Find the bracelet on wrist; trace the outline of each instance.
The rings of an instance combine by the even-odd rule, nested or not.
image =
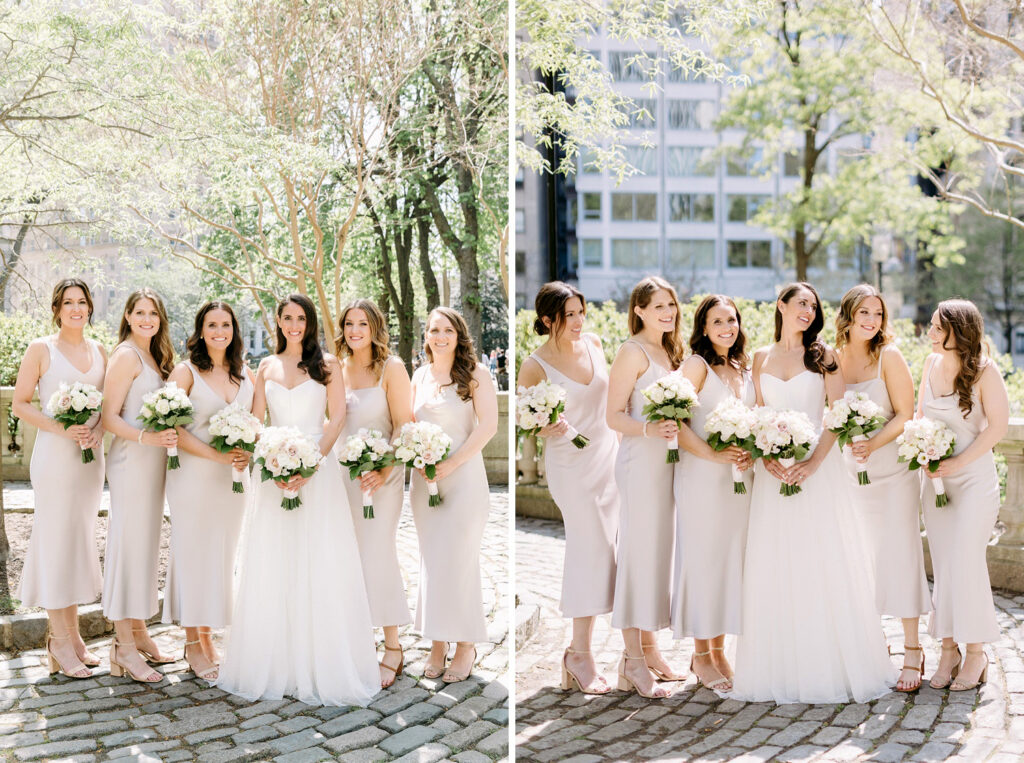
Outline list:
[[[142,445],[143,444],[142,440],[145,433],[145,430],[139,430],[139,433],[137,439],[138,444]]]
[[[644,420],[642,430],[642,435],[645,439],[648,436],[647,433],[648,422]]]

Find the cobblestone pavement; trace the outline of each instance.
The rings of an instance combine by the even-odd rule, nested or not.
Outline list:
[[[212,687],[192,674],[183,660],[161,668],[167,680],[153,687],[108,675],[109,637],[89,644],[105,660],[92,679],[74,680],[57,675],[50,677],[41,665],[42,650],[0,656],[0,761],[63,760],[210,761],[274,760],[289,763],[310,763],[323,760],[366,761],[408,760],[427,763],[449,759],[461,763],[483,763],[508,757],[509,656],[508,651],[508,491],[493,487],[482,561],[485,607],[488,612],[488,643],[477,645],[479,658],[470,680],[452,684],[421,677],[430,644],[404,628],[401,638],[406,657],[406,673],[367,707],[314,707],[288,699],[253,703]],[[411,603],[415,603],[418,556],[412,516],[406,509],[399,530],[399,549]],[[151,628],[162,650],[181,654],[184,632],[175,626]]]
[[[891,693],[871,703],[835,705],[748,703],[722,698],[697,684],[692,676],[678,685],[669,700],[646,700],[635,694],[616,691],[602,697],[560,691],[560,658],[571,637],[570,621],[560,618],[558,607],[564,541],[560,522],[516,517],[517,592],[521,603],[541,607],[541,626],[516,655],[516,758],[520,761],[569,761],[587,763],[606,760],[809,761],[928,761],[943,760],[1018,763],[1024,755],[1024,596],[998,593],[995,598],[1003,638],[987,648],[992,662],[987,683],[978,690],[959,692],[936,691],[927,686],[912,694]],[[620,635],[610,629],[610,617],[602,616],[595,627],[594,653],[606,677],[613,680],[622,646]],[[658,639],[671,664],[680,670],[689,664],[693,641],[672,641],[670,631],[663,631]],[[898,619],[884,618],[883,623],[895,666],[902,663],[902,632]],[[938,644],[923,633],[927,662],[926,679],[937,665]]]

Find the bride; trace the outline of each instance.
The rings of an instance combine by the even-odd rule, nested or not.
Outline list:
[[[366,705],[380,688],[372,626],[357,546],[339,463],[329,455],[344,423],[345,391],[340,365],[334,356],[323,354],[317,342],[317,319],[313,303],[305,296],[294,294],[277,306],[277,354],[263,360],[258,369],[253,411],[261,421],[269,405],[272,426],[293,426],[318,440],[320,450],[326,457],[312,477],[291,479],[290,487],[300,487],[301,506],[290,512],[281,508],[281,486],[268,481],[255,486],[242,556],[238,592],[231,630],[217,686],[250,700],[292,697],[311,705]]]
[[[775,343],[754,353],[753,377],[758,405],[803,411],[812,421],[820,438],[811,456],[788,469],[775,461],[765,460],[758,465],[752,493],[743,584],[742,635],[738,638],[733,697],[749,701],[820,703],[863,702],[886,693],[895,679],[874,605],[871,574],[857,517],[840,454],[830,431],[821,431],[826,394],[831,401],[843,397],[844,385],[833,353],[817,337],[824,323],[816,291],[807,283],[795,283],[782,289],[775,308]],[[801,486],[801,492],[787,498],[779,494],[780,480]]]

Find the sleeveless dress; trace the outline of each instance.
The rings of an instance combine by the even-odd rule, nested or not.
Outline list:
[[[377,627],[408,624],[412,622],[397,552],[396,537],[404,499],[405,467],[399,463],[392,470],[387,480],[373,494],[374,519],[363,519],[362,496],[359,481],[350,479],[347,470],[342,467],[342,475],[358,543],[373,625]],[[377,429],[389,442],[392,438],[392,422],[386,393],[382,385],[383,373],[376,386],[362,389],[346,388],[346,413],[345,426],[336,446],[338,452],[348,436],[356,434],[360,428]]]
[[[832,446],[817,470],[802,483],[802,492],[790,497],[779,495],[779,481],[758,463],[752,491],[743,582],[742,634],[738,636],[733,698],[749,701],[824,703],[864,702],[887,693],[895,677],[874,603],[874,588],[859,519],[840,453]],[[764,403],[772,408],[797,410],[807,414],[820,434],[825,400],[824,380],[820,374],[805,370],[787,381],[762,372],[761,387]]]
[[[934,585],[932,614],[928,632],[935,638],[951,637],[959,643],[985,643],[1000,640],[987,566],[986,551],[1000,507],[998,479],[993,455],[990,450],[952,476],[944,477],[942,481],[950,502],[944,507],[935,507],[933,480],[924,476],[922,496],[924,519],[932,561]],[[972,394],[973,407],[969,415],[963,416],[956,393],[937,398],[932,391],[930,364],[923,380],[922,398],[924,415],[946,423],[955,432],[954,455],[962,453],[988,425],[976,388]]]
[[[676,519],[675,577],[672,602],[672,627],[675,638],[694,637],[706,640],[725,633],[736,634],[741,632],[741,602],[744,556],[751,495],[752,471],[743,472],[748,494],[734,494],[731,466],[709,461],[681,449],[679,463],[675,465],[674,488]],[[705,361],[707,374],[689,425],[705,441],[704,424],[709,414],[722,402],[736,397],[732,390]],[[741,402],[752,408],[756,400],[749,373],[744,372]]]
[[[566,390],[565,418],[576,430],[589,439],[589,445],[579,450],[565,437],[547,437],[544,443],[545,469],[549,490],[563,517],[566,537],[561,598],[561,609],[563,617],[587,617],[612,611],[615,582],[615,547],[619,518],[619,495],[613,474],[618,447],[617,437],[606,423],[608,376],[603,354],[594,350],[589,339],[583,337],[594,373],[589,384],[581,384],[566,376],[534,353],[530,356],[542,367],[549,381],[559,385]]]
[[[425,482],[418,470],[411,470],[410,499],[419,541],[421,560],[415,627],[425,639],[441,641],[483,642],[487,640],[480,572],[480,548],[489,510],[489,492],[482,452],[479,452],[449,476],[437,483],[442,502],[440,506],[428,507],[428,493]],[[452,438],[451,455],[459,449],[477,424],[472,401],[459,398],[455,385],[450,383],[439,390],[426,382],[427,365],[416,370],[413,379],[415,389],[413,412],[416,420],[436,423]]]
[[[232,623],[217,685],[222,689],[253,701],[291,696],[309,705],[366,705],[381,688],[369,609],[350,512],[347,507],[342,472],[336,459],[328,456],[300,491],[301,506],[288,512],[281,507],[282,491],[273,481],[261,482],[252,488]],[[264,382],[272,426],[292,426],[317,440],[322,436],[327,399],[325,386],[310,379],[290,389],[270,379]]]
[[[110,504],[108,531],[104,564],[104,580],[102,602],[104,614],[110,620],[151,618],[158,610],[158,570],[160,537],[164,511],[167,452],[166,448],[144,445],[115,436],[107,457],[107,476]],[[165,384],[159,373],[143,360],[141,353],[129,344],[124,344],[138,356],[142,369],[130,386],[120,413],[125,422],[137,428],[143,426],[137,417],[141,409],[143,396],[161,388]]]
[[[654,631],[667,627],[670,623],[674,529],[673,464],[666,462],[666,441],[662,438],[622,435],[615,465],[615,479],[620,497],[618,552],[612,624],[616,629],[633,628]],[[641,391],[670,372],[652,359],[642,345],[634,341],[648,359],[648,367],[635,383],[626,411],[636,421],[645,421],[641,411],[646,403]]]
[[[171,519],[170,558],[166,581],[162,622],[191,626],[224,627],[230,623],[233,604],[233,577],[236,552],[247,500],[252,490],[248,469],[243,472],[244,494],[232,493],[232,466],[190,454],[179,447],[180,469],[168,472],[166,490]],[[191,363],[187,363],[192,374],[193,382],[189,398],[193,405],[193,422],[185,428],[207,445],[212,438],[209,432],[210,418],[229,405],[204,379]],[[243,379],[232,401],[251,411],[254,391],[253,385],[243,368]]]
[[[35,498],[32,532],[25,560],[18,596],[24,606],[54,609],[94,602],[102,587],[102,581],[95,529],[104,483],[104,458],[102,444],[92,449],[96,459],[88,464],[81,463],[81,450],[77,443],[57,434],[39,429],[30,461],[30,476]],[[38,380],[39,397],[43,413],[48,416],[47,403],[61,383],[84,382],[102,390],[104,374],[104,362],[97,344],[89,339],[91,365],[85,374],[78,370],[59,350],[53,337],[43,339],[49,355],[49,368]]]
[[[857,483],[857,471],[865,466],[857,462],[849,448],[843,450],[852,493],[864,529],[869,560],[874,571],[876,608],[879,614],[903,618],[916,618],[931,610],[929,591],[925,574],[920,527],[920,472],[910,472],[906,463],[898,463],[897,444],[894,440],[869,455],[866,465],[871,484],[862,486]],[[847,384],[847,390],[866,393],[882,410],[887,422],[895,414],[885,382],[881,375],[883,363],[879,357],[877,377],[863,382]]]

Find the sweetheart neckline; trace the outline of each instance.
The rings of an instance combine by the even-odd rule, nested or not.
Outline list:
[[[267,379],[264,383],[273,383],[277,385],[281,388],[287,391],[293,391],[301,387],[307,383],[311,382],[315,382],[315,379],[309,378],[293,387],[288,387],[282,383],[277,381],[273,379]]]
[[[765,376],[773,378],[783,383],[786,383],[793,380],[806,373],[816,373],[808,369],[804,369],[804,370],[793,376],[788,379],[783,379],[780,377],[770,373],[762,371],[760,373]]]

